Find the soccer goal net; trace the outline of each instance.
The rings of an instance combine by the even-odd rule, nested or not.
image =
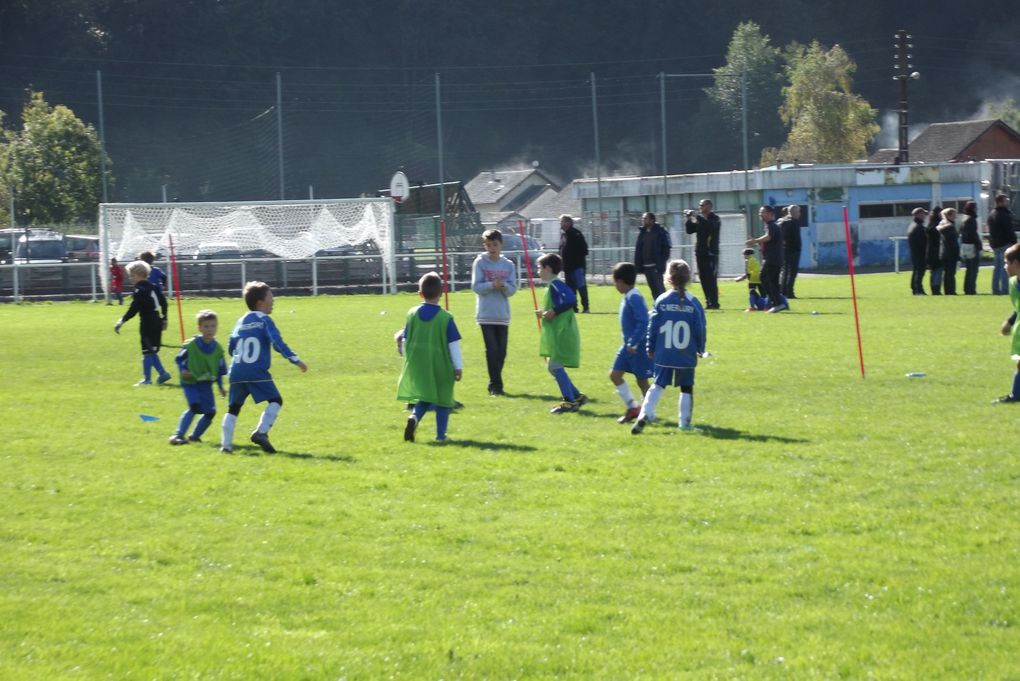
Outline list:
[[[393,225],[394,213],[392,200],[388,198],[292,201],[212,203],[101,204],[99,208],[100,250],[105,264],[114,256],[122,264],[135,259],[142,251],[152,251],[160,259],[169,258],[171,242],[177,258],[278,257],[288,259],[308,259],[316,256],[342,254],[347,246],[360,246],[369,251],[378,250],[385,279],[393,283]],[[109,291],[109,267],[100,269],[104,290]]]

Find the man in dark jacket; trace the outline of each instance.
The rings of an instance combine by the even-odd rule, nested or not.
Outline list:
[[[705,309],[719,309],[717,279],[718,269],[720,229],[721,220],[712,210],[712,202],[706,198],[699,202],[699,214],[692,210],[685,211],[686,220],[685,225],[687,234],[696,234],[695,255],[699,277],[705,300]]]
[[[781,276],[781,288],[783,295],[789,299],[796,298],[794,290],[795,281],[798,274],[802,248],[801,230],[804,226],[800,218],[801,214],[800,205],[793,204],[787,207],[786,214],[778,223],[782,239],[783,249],[783,262]]]
[[[671,243],[668,233],[662,226],[655,222],[655,215],[650,212],[645,212],[642,219],[642,226],[639,232],[635,249],[634,263],[638,270],[644,274],[652,295],[653,301],[665,292],[665,288],[663,279],[671,248]]]
[[[913,219],[908,229],[907,239],[909,248],[912,266],[911,289],[913,295],[926,295],[924,289],[923,282],[926,264],[927,235],[925,231],[925,222],[928,212],[923,207],[918,207],[912,210]]]
[[[763,205],[759,211],[759,216],[763,224],[764,232],[760,237],[747,240],[746,245],[750,247],[758,247],[762,249],[763,257],[761,273],[761,283],[765,294],[769,299],[769,307],[766,312],[777,312],[788,309],[785,299],[781,294],[780,275],[782,260],[782,237],[774,218],[774,209],[768,205]]]
[[[1008,293],[1008,277],[1003,267],[1003,256],[1006,249],[1017,241],[1014,230],[1012,214],[1008,207],[1009,200],[1007,196],[1003,194],[996,195],[995,208],[991,211],[987,220],[989,245],[993,249],[994,257],[992,284],[992,295],[1004,295]]]
[[[563,269],[566,283],[574,293],[576,298],[579,294],[584,313],[589,313],[589,300],[586,282],[586,257],[588,253],[588,246],[585,238],[581,232],[575,227],[571,216],[565,214],[560,216],[561,235],[559,249],[559,253],[563,263]],[[578,312],[575,304],[574,311]]]

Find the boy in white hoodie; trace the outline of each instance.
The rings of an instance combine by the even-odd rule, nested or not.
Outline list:
[[[510,316],[509,298],[517,291],[517,277],[514,263],[502,255],[502,233],[495,229],[489,229],[481,235],[486,252],[478,255],[473,263],[471,287],[476,295],[476,320],[482,331],[489,377],[488,391],[491,396],[504,395],[502,373],[507,351]]]

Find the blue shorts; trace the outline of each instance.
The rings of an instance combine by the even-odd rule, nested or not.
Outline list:
[[[626,346],[622,346],[618,351],[614,359],[612,366],[612,370],[632,374],[637,378],[647,379],[653,377],[653,362],[642,349],[634,353],[628,353]]]
[[[661,387],[678,386],[694,386],[695,369],[693,367],[687,368],[664,367],[656,365],[654,369],[655,384]]]
[[[265,381],[230,383],[228,402],[229,405],[238,405],[243,404],[247,397],[251,396],[253,402],[258,403],[266,401],[282,401],[282,398],[272,379]]]
[[[213,384],[210,382],[201,382],[192,384],[182,384],[185,399],[189,405],[198,405],[200,413],[211,413],[216,411],[216,407],[213,389]]]

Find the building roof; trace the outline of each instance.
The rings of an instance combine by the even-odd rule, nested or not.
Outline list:
[[[971,145],[979,138],[995,126],[1000,126],[1010,133],[1020,141],[1020,134],[999,119],[987,119],[983,120],[946,122],[930,125],[908,144],[910,162],[943,162],[955,160]],[[880,149],[867,159],[872,163],[893,163],[899,152],[897,147],[893,149]]]
[[[550,188],[546,188],[546,192],[541,195],[521,211],[530,219],[553,218],[558,219],[560,215],[566,214],[576,217],[582,214],[582,204],[580,199],[575,196],[574,182],[572,182],[558,192]]]
[[[534,168],[519,170],[494,170],[481,172],[465,185],[465,189],[475,205],[498,203],[502,198],[533,175],[538,175],[543,182],[553,186],[558,189],[558,185],[542,172]]]

